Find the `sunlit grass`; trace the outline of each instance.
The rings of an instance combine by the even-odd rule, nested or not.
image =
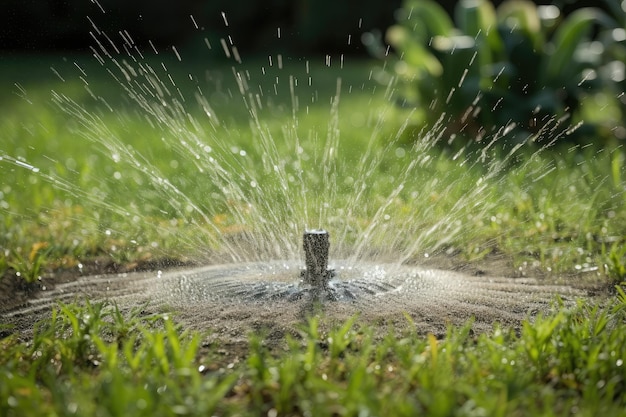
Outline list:
[[[335,256],[378,257],[413,263],[437,253],[455,256],[462,261],[478,262],[493,253],[510,257],[516,267],[563,274],[589,272],[618,279],[622,258],[616,255],[626,233],[623,149],[557,145],[555,149],[540,151],[541,144],[524,147],[503,161],[495,148],[484,154],[479,147],[458,155],[437,143],[447,139],[436,130],[418,133],[402,128],[410,113],[388,103],[392,95],[370,78],[371,62],[346,62],[343,68],[302,60],[285,61],[283,69],[255,59],[238,71],[249,73],[258,106],[253,112],[241,93],[228,63],[166,61],[168,72],[189,102],[183,106],[190,114],[160,122],[138,106],[97,62],[83,57],[71,57],[66,60],[22,58],[8,63],[0,77],[13,93],[3,96],[1,185],[0,205],[0,266],[3,272],[16,272],[30,280],[57,268],[74,268],[82,262],[104,258],[121,265],[164,258],[202,261],[229,250],[222,245],[224,235],[259,235],[259,246],[274,232],[291,242],[269,257],[291,257],[298,247],[299,236],[303,227],[325,227],[332,233]],[[194,161],[195,151],[187,145],[195,135],[214,146],[198,166]],[[199,173],[199,167],[207,170],[209,157],[216,157],[225,171],[216,177]],[[193,100],[194,90],[202,88],[215,122]],[[223,193],[224,187],[233,187],[237,194]]]
[[[204,335],[179,329],[174,314],[145,315],[141,307],[122,313],[113,304],[59,305],[49,321],[41,322],[31,339],[22,341],[16,333],[0,340],[0,415],[8,415],[444,415],[620,415],[624,409],[626,300],[622,292],[602,307],[581,302],[573,308],[556,303],[552,313],[524,324],[518,332],[495,325],[492,332],[474,336],[469,326],[450,329],[444,339],[409,332],[376,338],[373,325],[354,319],[336,326],[326,323],[324,316],[307,320],[299,333],[283,340],[283,351],[265,348],[262,334],[251,335],[240,362],[225,362],[219,345],[203,343]],[[206,76],[223,78],[222,95],[214,95],[212,103],[222,123],[211,135],[227,135],[236,151],[221,149],[221,157],[235,165],[243,148],[247,157],[233,172],[255,171],[268,202],[276,206],[302,199],[312,212],[320,209],[313,196],[323,195],[340,211],[323,213],[324,227],[355,225],[332,243],[346,254],[357,249],[361,256],[396,255],[395,261],[417,262],[435,253],[479,264],[494,253],[510,257],[520,272],[585,273],[624,280],[626,222],[623,149],[561,148],[537,153],[538,147],[523,149],[498,170],[489,167],[502,161],[493,155],[464,154],[455,160],[454,153],[437,146],[412,147],[409,133],[400,129],[407,111],[388,106],[385,92],[369,80],[368,63],[354,63],[341,70],[317,64],[313,92],[301,94],[298,117],[294,120],[289,88],[272,98],[259,117],[282,155],[291,149],[294,131],[300,134],[312,165],[326,161],[319,148],[332,125],[340,131],[339,158],[333,160],[334,195],[325,196],[324,175],[316,174],[306,180],[308,196],[287,197],[264,170],[263,151],[249,127],[252,118],[238,99],[227,65]],[[0,272],[34,280],[55,268],[74,269],[91,260],[104,258],[126,266],[165,258],[203,260],[222,249],[212,235],[235,235],[263,227],[240,201],[211,201],[215,185],[199,178],[195,169],[158,126],[152,126],[99,67],[78,56],[61,65],[56,58],[22,60],[0,67],[2,81],[18,94],[2,96],[0,186]],[[79,121],[60,110],[52,101],[51,91],[66,95],[100,118],[102,125],[149,158],[150,167],[169,178],[179,192],[208,210],[201,213],[172,210],[171,195],[149,183],[145,173],[132,168],[132,161],[113,162],[108,148],[81,136]],[[114,111],[93,102],[78,75],[75,59],[88,76],[90,90],[103,96]],[[336,125],[332,124],[330,100],[336,93],[338,76],[343,77]],[[305,63],[291,62],[283,71],[307,83]],[[381,155],[372,169],[362,166],[362,153]],[[66,82],[47,76],[50,65],[66,76]],[[422,161],[407,177],[407,161]],[[367,120],[385,110],[381,125]],[[274,221],[289,220],[289,213],[279,211]],[[353,199],[360,185],[366,185],[362,199]],[[196,63],[192,69],[202,74],[207,63]],[[275,74],[267,77],[270,95]],[[370,142],[373,126],[379,126],[374,141]],[[261,63],[253,62],[250,69],[258,71]],[[399,179],[405,186],[394,194]],[[306,103],[315,90],[319,97]],[[295,175],[294,166],[284,168]]]
[[[469,326],[450,328],[444,340],[409,332],[377,338],[371,324],[364,324],[356,317],[341,324],[328,325],[323,316],[309,319],[297,335],[288,336],[277,351],[265,348],[262,334],[251,335],[249,344],[240,351],[242,361],[228,362],[218,344],[201,344],[203,334],[182,331],[167,313],[144,315],[141,306],[127,313],[110,304],[58,305],[49,321],[39,324],[31,341],[21,342],[14,336],[0,340],[0,413],[7,416],[52,414],[57,415],[141,416],[198,415],[438,415],[571,415],[622,415],[626,402],[623,392],[626,383],[625,296],[623,292],[603,307],[582,302],[572,308],[556,303],[554,313],[524,324],[519,333],[495,324],[491,332],[474,336]]]

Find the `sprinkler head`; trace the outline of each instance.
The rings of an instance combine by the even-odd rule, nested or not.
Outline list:
[[[328,292],[328,282],[333,275],[333,271],[328,269],[328,262],[330,242],[329,241],[329,233],[324,230],[305,230],[303,237],[303,246],[305,254],[305,263],[306,269],[302,273],[303,282],[312,286],[314,291],[319,292],[323,290]]]

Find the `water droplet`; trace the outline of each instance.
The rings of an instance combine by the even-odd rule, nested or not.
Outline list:
[[[147,407],[147,403],[146,400],[142,399],[138,399],[136,403],[137,409],[142,410],[143,410]]]

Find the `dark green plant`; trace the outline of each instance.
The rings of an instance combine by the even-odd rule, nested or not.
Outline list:
[[[626,96],[624,92],[626,87],[626,13],[623,8],[626,4],[620,0],[604,0],[605,5],[614,21],[614,25],[603,28],[598,37],[596,48],[602,55],[602,64],[598,71],[598,76],[608,81],[613,87],[603,98],[603,112],[606,116],[604,122],[604,127],[614,136],[619,139],[626,139]]]
[[[608,274],[616,283],[626,282],[626,245],[625,247],[621,241],[612,245],[605,257],[606,260],[605,267]]]
[[[46,262],[51,251],[47,246],[40,243],[35,243],[28,257],[24,257],[19,251],[13,251],[12,254],[15,261],[11,262],[7,262],[6,266],[14,269],[16,273],[30,283],[34,282],[41,278],[43,271],[43,267]],[[0,262],[0,272],[2,267],[2,262]]]
[[[0,250],[0,281],[4,275],[9,268],[8,259],[8,251],[4,251]]]
[[[565,116],[576,116],[585,98],[604,87],[601,78],[595,76],[595,68],[598,64],[592,41],[596,25],[607,27],[612,24],[607,15],[595,8],[582,8],[563,18],[556,6],[538,6],[527,0],[512,0],[502,3],[497,9],[487,0],[460,0],[455,10],[454,21],[436,2],[428,0],[406,0],[395,25],[387,31],[386,40],[394,49],[397,56],[389,67],[401,83],[399,89],[402,103],[417,108],[417,123],[421,126],[444,122],[450,134],[457,134],[477,140],[490,136],[506,135],[519,142],[537,136],[562,124]]]

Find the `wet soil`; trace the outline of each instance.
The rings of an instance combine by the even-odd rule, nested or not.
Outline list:
[[[226,361],[237,361],[246,348],[249,333],[261,333],[268,348],[281,348],[286,333],[298,337],[299,331],[310,315],[321,317],[321,332],[356,315],[358,323],[372,325],[381,337],[390,333],[432,333],[442,338],[449,324],[461,325],[473,318],[473,332],[489,331],[496,322],[505,326],[518,327],[523,320],[555,307],[554,300],[558,294],[567,304],[579,297],[604,298],[608,293],[607,286],[593,276],[550,276],[538,271],[516,269],[505,256],[492,255],[478,262],[469,263],[454,257],[436,256],[421,260],[418,267],[403,266],[403,271],[417,270],[416,275],[405,283],[395,282],[395,289],[381,291],[367,287],[362,292],[357,282],[349,291],[359,293],[352,299],[338,301],[274,296],[266,290],[250,291],[245,288],[260,288],[268,283],[260,279],[239,278],[238,271],[230,278],[232,265],[205,267],[213,277],[209,284],[201,284],[197,274],[186,272],[198,269],[196,264],[165,259],[145,264],[119,265],[101,259],[83,264],[83,269],[61,270],[47,274],[39,281],[29,284],[9,271],[0,281],[0,336],[15,332],[25,338],[30,337],[35,322],[46,317],[58,301],[71,302],[86,299],[109,299],[125,310],[147,302],[147,312],[172,311],[183,326],[206,333],[204,347],[218,346]],[[271,278],[283,290],[297,281],[297,270]],[[256,292],[264,295],[250,296]]]

